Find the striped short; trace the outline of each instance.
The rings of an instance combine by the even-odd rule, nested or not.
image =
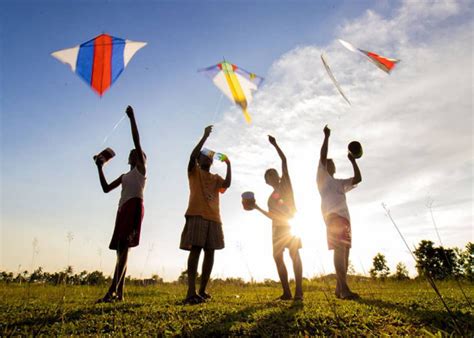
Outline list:
[[[199,216],[186,216],[186,222],[182,234],[181,233],[180,249],[186,250],[190,251],[193,246],[201,247],[199,248],[218,250],[224,248],[224,236],[221,224],[213,221],[207,220]]]

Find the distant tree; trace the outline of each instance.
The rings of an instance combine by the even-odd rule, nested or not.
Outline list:
[[[432,277],[432,278],[442,280],[451,277],[455,277],[461,273],[461,271],[458,258],[454,249],[446,249],[441,246],[439,247],[435,247],[433,241],[422,240],[413,253],[416,257],[417,261],[416,266],[419,276],[428,275]]]
[[[86,276],[85,279],[87,285],[100,285],[105,284],[106,280],[106,279],[102,272],[100,271],[93,271]]]
[[[185,270],[184,271],[183,270],[178,278],[178,283],[181,283],[186,284],[188,280],[188,272],[189,271]],[[200,282],[200,276],[198,272],[197,271],[196,280],[198,282]]]
[[[406,266],[403,262],[399,262],[396,266],[396,270],[393,276],[395,279],[400,280],[404,280],[409,279],[409,276],[408,271]]]
[[[0,281],[3,282],[10,283],[14,281],[14,277],[12,272],[9,272],[3,271],[1,272],[0,273]]]
[[[465,250],[461,251],[460,252],[458,257],[459,257],[458,261],[462,272],[463,277],[471,281],[474,281],[474,243],[470,242],[466,244]]]
[[[390,270],[387,264],[386,259],[384,255],[380,253],[377,253],[375,257],[374,255],[373,261],[373,265],[369,272],[370,272],[371,277],[375,278],[379,277],[383,279],[387,277],[389,274]]]
[[[31,275],[30,274],[29,281],[31,283],[44,282],[44,275],[42,267],[38,267],[36,270],[35,269]]]
[[[163,278],[162,278],[157,274],[153,274],[151,277],[152,280],[157,284],[162,284],[163,282]]]

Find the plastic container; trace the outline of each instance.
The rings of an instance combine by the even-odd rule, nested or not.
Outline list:
[[[212,150],[205,148],[204,147],[201,151],[201,153],[207,156],[212,159],[218,160],[223,162],[224,161],[228,158],[227,157],[225,154],[216,152]]]
[[[115,152],[110,148],[107,148],[98,154],[93,156],[94,161],[98,161],[102,163],[102,165],[106,163],[112,158],[115,156]]]
[[[256,199],[255,201],[255,196],[253,192],[248,191],[243,193],[242,192],[241,198],[242,196],[242,203],[244,210],[253,210],[255,207]]]
[[[354,158],[358,159],[358,158],[362,157],[363,153],[363,150],[361,144],[357,141],[353,141],[349,143],[348,147],[348,151],[352,154]]]

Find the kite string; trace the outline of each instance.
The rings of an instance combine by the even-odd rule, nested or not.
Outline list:
[[[464,334],[461,329],[458,325],[456,318],[446,303],[439,290],[433,278],[429,273],[425,273],[424,275],[442,303],[445,308],[450,316],[453,322],[456,331],[462,335]],[[390,208],[389,210],[385,203],[382,203],[382,206],[386,214],[398,232],[403,241],[415,262],[418,263],[418,261],[415,256],[398,227],[391,215]]]
[[[213,125],[216,121],[216,120],[220,106],[222,99],[224,94],[223,93],[221,94],[216,106],[214,114],[212,121],[211,125],[212,123]]]
[[[123,121],[126,116],[127,115],[123,115],[120,119],[115,125],[111,131],[109,133],[104,139],[102,143],[103,146],[105,143],[111,135],[116,129],[121,122]]]
[[[439,233],[438,229],[437,224],[434,217],[432,208],[433,202],[430,198],[427,202],[427,208],[429,209],[433,225],[435,229],[441,247],[444,247],[444,246]],[[467,295],[466,294],[460,282],[458,277],[455,272],[454,273],[454,278],[456,281],[459,288],[467,302],[471,308],[473,307],[471,302]],[[446,261],[450,267],[454,271],[454,270],[448,257],[445,250],[443,249],[442,251],[446,260]]]

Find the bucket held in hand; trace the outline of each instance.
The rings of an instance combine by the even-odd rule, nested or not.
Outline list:
[[[103,163],[102,164],[102,165],[106,163],[112,158],[115,156],[115,152],[110,148],[107,148],[98,154],[93,156],[94,161]]]
[[[244,209],[247,210],[252,210],[255,208],[256,202],[255,197],[253,192],[247,191],[249,192],[245,192],[241,195],[242,197],[242,204]]]
[[[353,141],[349,143],[348,147],[348,151],[352,154],[354,158],[358,159],[359,158],[363,155],[363,151],[362,147],[360,143],[356,141]]]

